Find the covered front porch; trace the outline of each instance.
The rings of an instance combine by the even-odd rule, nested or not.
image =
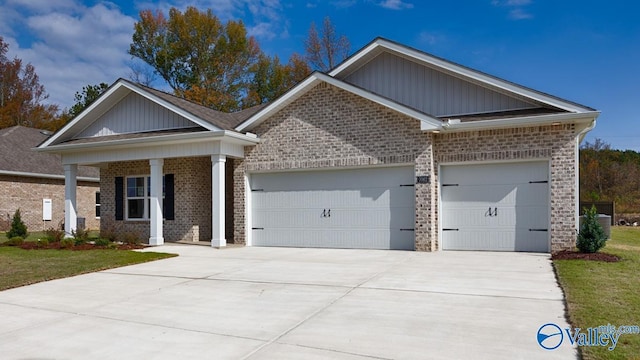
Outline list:
[[[65,232],[69,237],[76,229],[78,215],[76,204],[77,165],[98,166],[101,170],[101,230],[118,231],[147,238],[150,245],[161,245],[168,241],[211,241],[212,247],[225,247],[231,231],[226,231],[227,223],[232,224],[233,211],[229,211],[232,200],[228,197],[233,188],[230,179],[233,159],[244,157],[244,146],[253,145],[258,141],[254,136],[241,134],[230,131],[201,131],[193,133],[161,134],[154,136],[133,136],[127,139],[95,138],[88,142],[74,141],[54,146],[61,155],[65,173]]]

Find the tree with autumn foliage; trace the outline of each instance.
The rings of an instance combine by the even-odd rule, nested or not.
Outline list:
[[[189,7],[183,12],[175,8],[170,9],[168,19],[159,11],[144,10],[140,12],[140,20],[135,24],[133,37],[129,52],[132,56],[140,59],[152,67],[158,75],[162,77],[173,90],[176,95],[214,109],[227,112],[239,110],[274,99],[288,89],[287,85],[298,82],[308,74],[309,70],[305,63],[292,58],[289,64],[281,64],[277,58],[270,58],[261,51],[255,39],[248,36],[244,24],[240,21],[229,20],[225,24],[217,18],[211,10],[201,11],[193,7]]]
[[[39,78],[35,71],[34,66],[29,63],[24,65],[21,59],[17,58],[11,60],[7,57],[8,45],[0,35],[0,129],[17,125],[30,127],[47,128],[57,118],[58,106],[41,103],[49,97],[43,85],[39,84]]]
[[[611,149],[610,145],[600,139],[595,139],[594,142],[587,142],[581,146],[580,151],[579,169],[580,173],[580,201],[615,201],[616,213],[640,213],[640,153],[630,150],[621,150]]]
[[[309,30],[308,37],[305,42],[306,58],[309,64],[313,69],[326,72],[332,69],[348,57],[350,50],[350,43],[347,37],[343,35],[339,35],[336,30],[329,17],[325,17],[319,32],[316,28],[316,24],[312,22]]]

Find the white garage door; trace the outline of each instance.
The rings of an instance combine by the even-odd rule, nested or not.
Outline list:
[[[549,252],[549,205],[548,162],[527,162],[523,163],[468,165],[442,166],[440,179],[441,183],[441,220],[442,248],[446,250],[477,250]]]
[[[258,246],[273,246],[386,249],[403,249],[412,250],[414,246],[414,172],[412,167],[392,167],[386,168],[347,170],[266,173],[250,175],[252,219],[252,244]]]

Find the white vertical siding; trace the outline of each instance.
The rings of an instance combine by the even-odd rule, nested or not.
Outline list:
[[[534,108],[538,106],[478,85],[389,53],[382,53],[364,66],[346,77],[345,81],[414,108],[435,116],[481,113],[519,109]]]
[[[80,132],[76,137],[92,137],[150,131],[193,127],[197,125],[185,118],[135,93],[131,93],[104,114],[96,121]]]

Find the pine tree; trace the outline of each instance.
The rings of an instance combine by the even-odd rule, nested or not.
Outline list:
[[[7,232],[6,236],[10,239],[15,237],[19,237],[24,238],[27,236],[27,228],[23,221],[22,222],[21,216],[20,209],[17,209],[12,219],[11,229]]]
[[[579,232],[576,245],[580,252],[587,253],[594,253],[606,245],[605,244],[607,237],[602,227],[598,221],[598,216],[596,207],[592,205],[591,209],[584,209],[584,219]]]

